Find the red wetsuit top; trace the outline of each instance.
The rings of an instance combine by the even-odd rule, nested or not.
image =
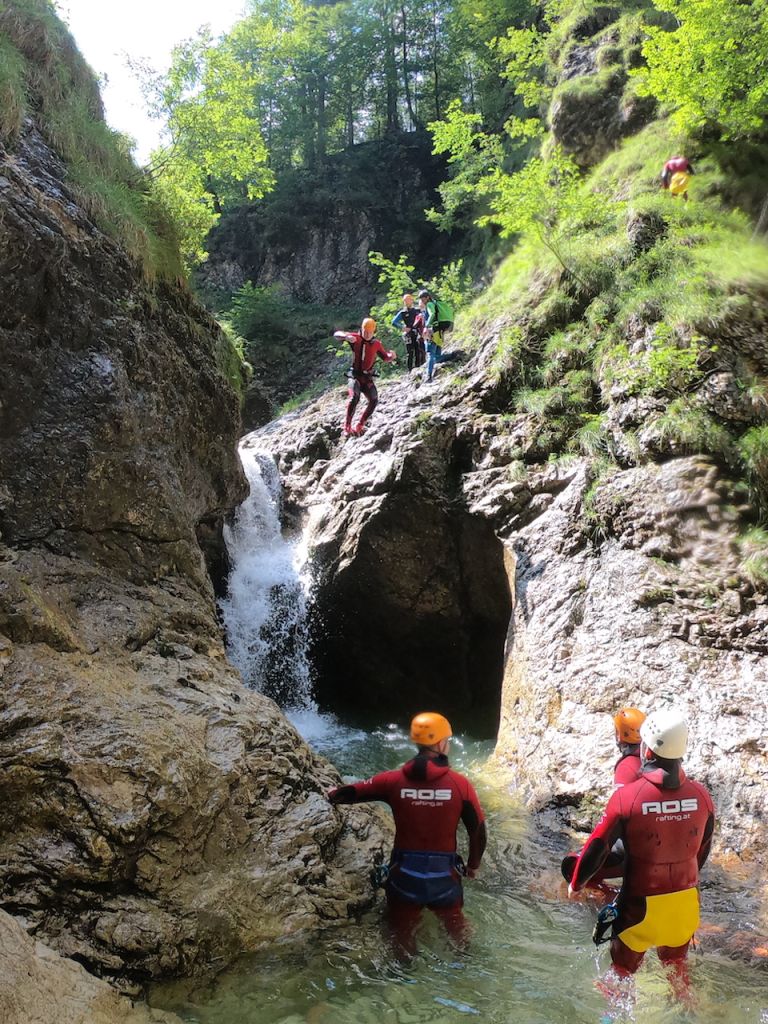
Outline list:
[[[695,172],[693,166],[686,156],[678,156],[672,158],[665,163],[661,176],[662,183],[665,188],[668,188],[672,178],[675,173],[685,173],[693,175]]]
[[[614,788],[617,789],[634,782],[638,779],[641,771],[641,762],[639,754],[634,751],[639,750],[639,745],[633,746],[626,745],[626,752],[622,752],[621,756],[614,767]]]
[[[454,853],[457,847],[456,833],[459,822],[463,821],[469,836],[468,869],[475,870],[479,867],[486,843],[485,818],[474,787],[464,776],[450,768],[447,757],[440,755],[428,757],[420,755],[398,769],[381,773],[367,780],[331,790],[330,799],[333,804],[384,801],[392,808],[396,829],[394,849],[399,850]]]
[[[693,168],[688,158],[683,156],[678,156],[672,158],[665,163],[664,168],[664,172],[668,172],[672,174],[680,172],[687,173],[693,173]]]
[[[353,373],[371,374],[377,356],[388,362],[395,358],[395,354],[387,351],[376,337],[370,341],[366,341],[359,332],[346,333],[346,339],[353,351]]]
[[[640,897],[667,894],[697,886],[699,873],[709,853],[714,825],[714,807],[709,793],[702,785],[686,778],[679,761],[657,759],[647,763],[639,779],[614,791],[601,819],[580,854],[573,872],[571,883],[574,890],[580,890],[602,865],[616,840],[623,839],[626,855],[623,894]]]

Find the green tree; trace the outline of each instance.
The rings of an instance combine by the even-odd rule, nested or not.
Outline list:
[[[564,269],[578,279],[568,258],[567,243],[576,221],[587,222],[599,212],[602,202],[596,195],[584,189],[579,169],[571,157],[555,145],[547,156],[537,155],[530,158],[521,170],[509,175],[497,168],[479,183],[480,190],[489,198],[491,212],[479,219],[480,224],[496,224],[504,237],[519,234],[535,236],[555,257]]]
[[[641,90],[675,106],[674,119],[685,132],[709,127],[716,129],[724,139],[737,139],[765,133],[768,113],[768,0],[737,2],[733,0],[653,0],[657,9],[674,16],[679,26],[672,32],[651,25],[643,50],[648,67],[637,71]]]
[[[204,257],[204,239],[227,201],[261,197],[273,184],[273,176],[267,165],[267,150],[252,106],[257,72],[251,65],[238,59],[229,46],[214,46],[209,37],[205,34],[176,48],[170,71],[164,79],[155,83],[154,110],[165,118],[169,144],[153,154],[151,170],[160,190],[182,227],[182,250],[188,265]]]

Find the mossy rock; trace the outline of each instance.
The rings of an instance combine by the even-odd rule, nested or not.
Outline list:
[[[620,19],[622,12],[620,8],[606,5],[600,5],[576,21],[571,33],[576,40],[585,40],[590,39],[599,32]]]

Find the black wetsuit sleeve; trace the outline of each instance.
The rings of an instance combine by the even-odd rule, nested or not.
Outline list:
[[[699,870],[703,867],[707,860],[710,853],[715,821],[714,814],[710,812],[703,834],[702,841],[697,854],[697,859]]]
[[[363,781],[340,786],[327,793],[330,804],[352,804],[380,800],[388,802],[391,785],[399,776],[399,772],[384,772]]]
[[[472,870],[476,870],[480,865],[487,843],[487,832],[485,821],[480,819],[477,808],[472,800],[463,800],[461,819],[468,833],[469,839],[469,852],[467,866]]]
[[[329,800],[331,804],[353,804],[360,801],[357,791],[354,785],[346,785],[337,788],[329,794]]]

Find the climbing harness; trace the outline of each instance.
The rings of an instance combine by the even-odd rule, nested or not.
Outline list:
[[[592,935],[592,940],[596,946],[610,940],[611,934],[605,935],[612,927],[619,915],[619,911],[615,902],[611,902],[600,909]]]
[[[454,853],[419,851],[395,851],[392,858],[387,884],[388,891],[400,900],[425,906],[452,906],[462,899],[461,877],[467,873],[462,857]]]
[[[373,874],[373,880],[375,888],[382,888],[386,886],[390,871],[390,865],[383,863],[375,866]]]

